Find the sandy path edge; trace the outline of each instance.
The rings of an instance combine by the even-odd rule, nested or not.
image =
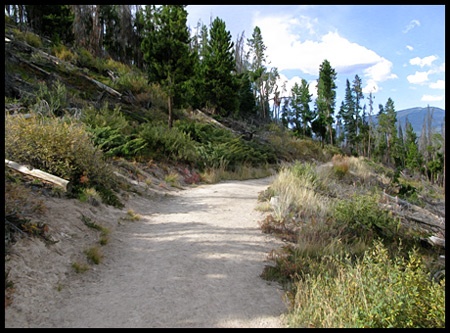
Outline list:
[[[142,216],[142,221],[130,222],[115,230],[104,252],[105,256],[101,264],[74,279],[51,300],[47,300],[43,311],[32,316],[33,322],[28,323],[28,327],[282,327],[281,314],[287,309],[281,298],[283,293],[279,285],[262,280],[259,276],[267,264],[266,255],[271,249],[280,247],[283,243],[273,237],[262,233],[257,223],[263,215],[255,210],[258,193],[270,185],[270,178],[256,180],[240,181],[228,181],[212,185],[203,185],[178,192],[173,196],[160,201],[136,197],[126,205]]]

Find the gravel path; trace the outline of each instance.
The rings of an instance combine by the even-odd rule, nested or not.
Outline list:
[[[85,273],[57,294],[61,296],[49,304],[42,321],[34,324],[39,327],[283,327],[280,315],[287,309],[281,298],[282,290],[277,284],[267,282],[259,277],[266,264],[266,255],[271,249],[281,246],[281,241],[262,233],[257,222],[263,215],[255,210],[258,193],[270,185],[270,178],[256,180],[240,181],[229,181],[211,185],[203,185],[178,192],[171,197],[153,201],[143,198],[130,199],[130,207],[143,218],[139,221],[128,222],[112,234],[101,264]]]

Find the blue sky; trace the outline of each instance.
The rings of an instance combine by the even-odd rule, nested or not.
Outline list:
[[[188,12],[188,25],[193,29],[199,20],[208,25],[216,16],[225,21],[227,30],[231,32],[234,41],[244,30],[246,38],[250,38],[255,26],[260,27],[264,43],[266,47],[267,67],[277,67],[281,74],[280,85],[286,81],[287,92],[283,95],[289,94],[292,86],[303,79],[309,82],[311,92],[315,98],[319,66],[326,58],[337,72],[337,95],[336,112],[345,94],[346,78],[352,82],[356,74],[362,79],[365,97],[371,90],[375,96],[374,105],[374,113],[378,113],[378,104],[385,105],[388,98],[392,97],[397,111],[407,108],[433,106],[445,109],[445,6],[433,5],[298,5],[190,5],[186,8]]]

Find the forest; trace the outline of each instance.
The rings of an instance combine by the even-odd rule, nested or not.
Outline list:
[[[5,5],[5,159],[43,170],[71,183],[70,197],[86,202],[98,202],[123,208],[123,191],[133,190],[123,180],[125,174],[152,187],[152,181],[144,178],[157,165],[164,170],[164,181],[159,185],[180,187],[204,182],[213,183],[225,179],[263,178],[277,172],[274,183],[260,196],[261,210],[272,213],[261,224],[261,229],[293,243],[272,254],[275,266],[264,271],[261,277],[282,282],[291,303],[290,320],[291,326],[334,327],[445,327],[445,263],[442,269],[442,255],[445,250],[445,214],[441,208],[445,198],[445,124],[438,132],[431,127],[433,111],[430,107],[419,137],[408,121],[403,128],[398,121],[393,97],[375,107],[373,95],[362,93],[363,82],[359,75],[346,80],[345,97],[340,106],[336,106],[336,71],[327,59],[321,63],[317,80],[317,97],[314,101],[306,79],[286,92],[286,84],[279,85],[279,69],[269,66],[262,31],[256,26],[248,39],[243,32],[233,41],[224,21],[217,17],[207,25],[199,21],[196,27],[187,26],[187,11],[184,5]],[[40,207],[30,199],[11,170],[5,171],[5,247],[8,251],[20,232],[45,236],[45,224],[33,224],[26,216],[39,213]],[[312,299],[330,297],[329,307],[342,310],[342,316],[332,320],[315,309],[302,307]],[[379,284],[370,287],[375,296],[366,298],[367,289],[344,279],[353,275],[353,281],[362,282],[361,274]],[[332,302],[332,292],[341,300],[353,292],[356,306],[353,313],[345,310],[345,304]],[[384,272],[392,285],[376,278]],[[385,295],[375,293],[378,287],[388,289]],[[369,311],[367,301],[374,305]]]

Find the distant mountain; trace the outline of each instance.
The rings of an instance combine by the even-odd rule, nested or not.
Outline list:
[[[423,122],[427,115],[427,107],[416,107],[403,110],[397,111],[397,121],[401,123],[403,133],[405,133],[405,129],[406,117],[411,124],[414,130],[418,137],[421,135],[422,130]],[[441,133],[441,128],[444,121],[445,114],[445,110],[437,107],[430,107],[430,111],[432,112],[432,126],[433,132]],[[372,120],[376,125],[377,123],[376,115],[372,117]]]

